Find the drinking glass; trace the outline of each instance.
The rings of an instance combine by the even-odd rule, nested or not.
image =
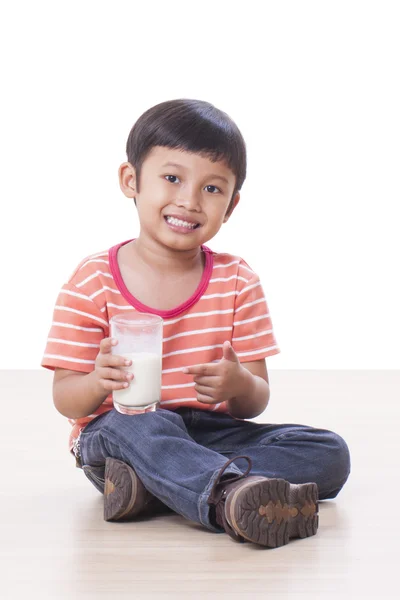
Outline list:
[[[122,367],[124,371],[132,372],[134,376],[127,388],[113,391],[113,403],[116,410],[121,413],[131,415],[156,410],[161,400],[162,358],[163,326],[163,319],[157,315],[135,312],[128,314],[117,314],[110,319],[111,337],[117,340],[118,344],[112,347],[112,354],[118,355],[132,361],[131,365]]]

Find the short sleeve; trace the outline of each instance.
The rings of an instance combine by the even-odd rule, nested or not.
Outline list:
[[[246,277],[238,277],[237,293],[235,303],[232,340],[232,345],[241,363],[257,360],[280,353],[273,330],[272,322],[262,286],[258,275],[246,268]]]
[[[53,314],[53,319],[41,365],[53,371],[56,367],[88,373],[94,369],[95,360],[99,351],[100,342],[104,337],[108,337],[109,325],[105,317],[93,300],[84,294],[73,285],[69,283],[62,287],[57,299]]]

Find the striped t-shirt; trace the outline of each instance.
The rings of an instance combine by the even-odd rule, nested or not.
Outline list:
[[[163,318],[162,388],[160,408],[173,410],[184,405],[196,409],[227,412],[227,406],[225,402],[210,406],[197,401],[192,375],[182,373],[182,367],[213,362],[222,359],[222,348],[224,341],[229,340],[241,362],[254,361],[279,353],[268,308],[259,277],[241,257],[229,254],[214,252],[206,246],[201,246],[206,258],[202,278],[195,292],[186,302],[171,310],[156,310],[141,303],[129,292],[123,281],[117,260],[118,249],[129,240],[106,251],[91,255],[82,261],[62,288],[58,296],[54,310],[53,319],[41,365],[49,369],[60,368],[87,373],[93,371],[101,340],[109,335],[109,321],[114,315],[128,311],[135,311],[156,314]],[[83,418],[68,419],[72,427],[68,445],[71,450],[81,430],[95,417],[113,408],[111,392],[95,413]]]

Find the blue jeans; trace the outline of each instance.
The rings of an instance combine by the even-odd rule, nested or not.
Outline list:
[[[87,476],[99,491],[103,491],[105,458],[110,457],[118,459],[132,466],[147,489],[175,512],[216,532],[223,531],[210,521],[207,499],[215,479],[222,466],[232,457],[245,454],[252,459],[253,468],[250,474],[282,478],[294,483],[316,482],[318,486],[320,499],[334,498],[347,480],[350,470],[349,450],[346,443],[340,436],[330,431],[296,424],[263,424],[235,419],[229,415],[185,408],[174,411],[159,409],[155,411],[131,416],[121,414],[114,409],[97,417],[86,426],[80,437],[80,461]],[[225,473],[241,474],[247,466],[247,461],[239,459],[228,467]]]

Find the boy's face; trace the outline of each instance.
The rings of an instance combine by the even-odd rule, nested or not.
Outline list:
[[[127,197],[135,197],[141,228],[141,235],[149,236],[170,247],[179,250],[188,250],[199,246],[214,237],[224,222],[228,220],[239,200],[240,194],[236,194],[230,214],[226,215],[235,185],[235,175],[224,162],[212,162],[207,158],[180,150],[158,146],[153,148],[143,163],[140,178],[140,194],[137,190],[135,170],[130,163],[124,163],[119,170],[120,187]],[[194,228],[189,228],[176,221],[171,221],[171,216],[198,225]]]

